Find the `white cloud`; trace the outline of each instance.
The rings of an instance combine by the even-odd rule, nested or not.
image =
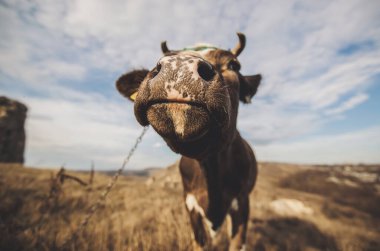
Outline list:
[[[57,82],[61,79],[72,80],[82,80],[86,76],[87,68],[72,55],[75,55],[74,49],[69,47],[65,41],[63,35],[54,30],[45,30],[38,25],[33,18],[32,13],[32,9],[27,9],[25,6],[38,9],[38,6],[31,6],[27,3],[14,3],[18,6],[26,8],[26,13],[20,14],[21,10],[0,5],[1,31],[5,38],[0,43],[0,67],[2,75],[13,79],[24,88],[29,88],[42,93],[55,88],[61,89],[65,87]],[[14,83],[1,81],[1,85],[14,85]]]
[[[163,147],[163,144],[161,142],[157,142],[153,144],[153,147],[158,148]]]
[[[371,127],[365,129],[334,135],[316,136],[308,139],[295,142],[274,143],[270,145],[254,147],[259,161],[273,161],[284,162],[321,164],[326,163],[332,164],[337,163],[380,163],[380,136],[380,127]]]
[[[114,169],[119,167],[143,128],[138,125],[134,118],[132,110],[132,104],[127,105],[127,101],[120,103],[111,103],[105,99],[92,94],[82,99],[77,98],[75,102],[59,98],[46,99],[34,98],[28,98],[21,100],[29,105],[29,118],[26,125],[27,135],[27,162],[31,165],[40,165],[56,167],[64,163],[69,167],[87,167],[92,159],[100,169]],[[175,160],[175,155],[163,149],[150,152],[148,159],[146,156],[147,152],[139,151],[135,154],[128,168],[132,168],[157,165],[162,166]],[[144,138],[143,146],[148,149],[150,145],[161,148],[163,144],[151,128]]]
[[[357,95],[352,97],[348,100],[341,104],[341,106],[326,111],[326,114],[330,115],[334,115],[339,114],[351,109],[356,106],[364,102],[368,99],[368,95],[364,94],[359,94]]]
[[[92,99],[86,98],[75,102],[59,98],[49,98],[45,99],[37,98],[27,98],[22,100],[30,107],[27,128],[28,142],[27,147],[30,152],[47,150],[50,152],[60,153],[64,154],[77,151],[84,155],[89,161],[98,156],[90,155],[95,150],[98,154],[102,152],[109,154],[109,152],[120,150],[124,148],[127,143],[128,139],[134,138],[138,133],[138,125],[130,123],[129,127],[125,120],[127,118],[133,122],[131,114],[128,116],[127,112],[123,111],[123,106],[110,103],[103,99],[93,96]],[[52,160],[47,154],[45,160],[50,164]]]
[[[64,61],[49,59],[47,60],[41,61],[38,68],[42,75],[44,75],[49,77],[53,77],[58,76],[59,78],[72,79],[83,79],[86,72],[86,68],[82,65],[74,63],[69,63]]]
[[[251,139],[258,144],[267,144],[276,141],[290,138],[308,133],[320,127],[324,122],[322,118],[316,113],[311,113],[308,109],[283,107],[276,104],[268,103],[262,100],[258,100],[249,105],[241,105],[238,123],[238,128],[240,128],[244,137]]]

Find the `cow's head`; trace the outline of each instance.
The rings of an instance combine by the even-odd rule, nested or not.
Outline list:
[[[178,51],[170,51],[164,41],[161,45],[164,55],[152,70],[136,70],[123,75],[117,80],[116,86],[121,94],[135,102],[134,111],[138,122],[144,126],[151,124],[158,134],[162,136],[171,148],[174,151],[190,157],[200,157],[209,152],[218,150],[232,140],[236,133],[236,123],[239,100],[245,103],[249,103],[256,92],[261,79],[261,75],[245,76],[239,73],[240,65],[237,57],[245,47],[245,36],[238,32],[239,42],[233,50],[224,50],[206,45],[199,46]]]

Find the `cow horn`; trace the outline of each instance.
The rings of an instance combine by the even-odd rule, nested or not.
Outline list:
[[[245,47],[246,39],[245,35],[242,33],[238,32],[237,34],[239,39],[239,42],[234,49],[231,50],[232,53],[237,57],[242,52]]]
[[[165,54],[172,52],[168,49],[166,41],[163,41],[161,44],[161,49],[164,54]]]

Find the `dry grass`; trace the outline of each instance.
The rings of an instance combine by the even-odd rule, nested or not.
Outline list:
[[[251,195],[251,217],[248,236],[248,250],[348,250],[380,250],[379,180],[363,181],[351,175],[341,167],[315,167],[265,163],[260,165],[260,172],[257,187]],[[191,250],[191,230],[184,206],[180,181],[177,168],[173,167],[152,174],[155,178],[133,177],[121,177],[106,201],[95,214],[86,229],[63,250],[128,250]],[[0,250],[56,250],[76,230],[86,213],[99,197],[111,177],[96,172],[91,185],[84,186],[70,179],[61,184],[61,191],[55,197],[49,196],[52,187],[51,170],[43,170],[6,165],[0,165]],[[311,215],[297,215],[290,217],[283,217],[272,212],[268,206],[271,201],[280,198],[291,198],[301,200],[315,212]],[[362,167],[352,172],[380,174],[379,167]],[[67,174],[85,181],[91,180],[90,174],[69,172]],[[328,179],[333,176],[344,183],[341,184]]]
[[[83,219],[85,214],[99,197],[109,180],[108,176],[96,174],[94,180],[92,189],[85,188],[70,180],[65,182],[56,204],[47,207],[51,182],[50,171],[44,171],[26,168],[17,168],[2,166],[0,170],[0,237],[0,250],[56,250],[63,242],[66,237],[73,233]],[[141,178],[121,177],[105,203],[94,215],[85,231],[65,249],[72,250],[187,250],[190,242],[189,228],[186,215],[181,202],[181,192],[173,189],[163,189],[157,190],[152,187],[147,187]],[[80,174],[71,174],[86,180],[86,175]]]

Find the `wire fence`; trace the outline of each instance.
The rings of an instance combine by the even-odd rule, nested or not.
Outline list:
[[[149,127],[147,126],[148,127],[144,127],[138,138],[136,139],[135,143],[124,160],[121,166],[113,176],[109,182],[107,186],[104,191],[98,199],[90,209],[77,229],[71,235],[67,237],[59,248],[59,250],[62,250],[78,237],[79,233],[81,233],[86,227],[89,221],[94,214],[98,209],[102,203],[106,198],[113,187],[124,170],[126,165],[136,150],[143,137],[147,131]]]

